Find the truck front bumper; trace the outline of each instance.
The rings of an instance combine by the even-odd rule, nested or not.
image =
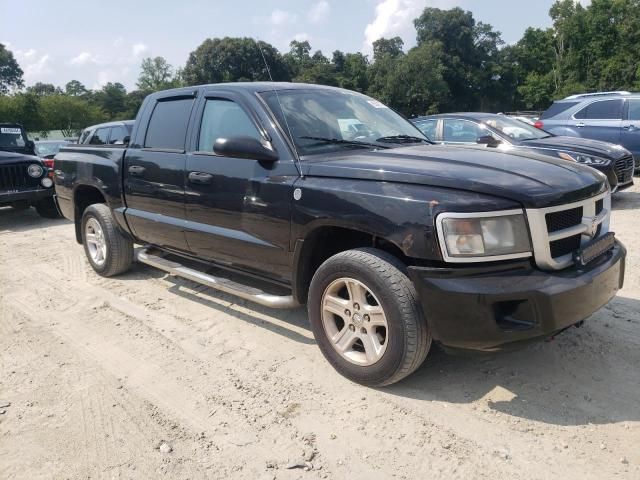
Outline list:
[[[54,188],[32,188],[34,189],[16,191],[6,192],[0,191],[0,205],[4,205],[13,203],[26,201],[33,205],[39,201],[53,196],[54,192]]]
[[[435,268],[409,267],[409,274],[418,292],[427,320],[431,327],[434,339],[446,347],[453,349],[493,351],[511,349],[535,339],[548,337],[583,320],[610,301],[623,284],[626,250],[617,240],[613,248],[584,267],[575,266],[558,272],[547,272],[535,269],[529,261],[502,266],[439,269]]]

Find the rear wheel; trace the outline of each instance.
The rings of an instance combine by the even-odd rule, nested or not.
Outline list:
[[[330,258],[321,265],[314,276],[310,287],[308,307],[312,329],[317,342],[323,354],[339,373],[356,382],[370,386],[384,386],[397,382],[414,371],[423,363],[431,345],[431,334],[421,309],[414,286],[404,272],[404,267],[395,257],[376,249],[356,249],[340,253]]]
[[[110,209],[105,204],[95,204],[88,207],[85,211],[82,218],[82,238],[86,255],[93,269],[102,276],[108,277],[120,274],[128,270],[133,260],[133,241],[119,229],[113,220]]]
[[[60,214],[58,210],[52,197],[38,201],[35,206],[36,210],[41,217],[46,218],[59,218]]]

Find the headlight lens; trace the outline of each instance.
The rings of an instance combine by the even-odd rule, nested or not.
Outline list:
[[[531,247],[526,221],[522,213],[492,214],[488,213],[480,215],[472,214],[443,214],[438,224],[440,240],[444,243],[444,258],[462,258],[467,260],[471,257],[483,258],[515,255],[524,257],[530,255]]]
[[[42,167],[40,165],[36,164],[30,164],[28,168],[28,175],[34,178],[38,178],[41,177],[44,171]]]
[[[571,161],[588,165],[608,165],[610,162],[610,160],[600,157],[588,155],[578,154],[571,154],[564,152],[557,153],[560,158]]]

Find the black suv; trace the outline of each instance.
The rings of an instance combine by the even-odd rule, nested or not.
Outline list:
[[[17,209],[26,209],[34,206],[40,215],[47,218],[57,218],[59,214],[53,200],[53,181],[46,166],[41,159],[36,156],[34,141],[28,140],[25,130],[21,125],[14,123],[0,123],[0,207],[9,205]]]

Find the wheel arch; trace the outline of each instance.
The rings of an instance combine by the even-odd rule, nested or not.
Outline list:
[[[99,203],[107,203],[105,195],[102,192],[98,187],[91,185],[83,185],[85,184],[76,186],[73,195],[74,217],[76,241],[81,244],[82,242],[82,233],[81,229],[82,217],[86,209],[91,205]]]
[[[400,247],[393,242],[373,233],[355,228],[332,224],[322,224],[309,231],[303,239],[298,239],[294,246],[294,259],[292,285],[294,297],[302,304],[306,303],[311,280],[315,272],[322,263],[332,256],[340,252],[356,248],[367,247],[377,248],[394,256],[407,266],[409,260]]]

